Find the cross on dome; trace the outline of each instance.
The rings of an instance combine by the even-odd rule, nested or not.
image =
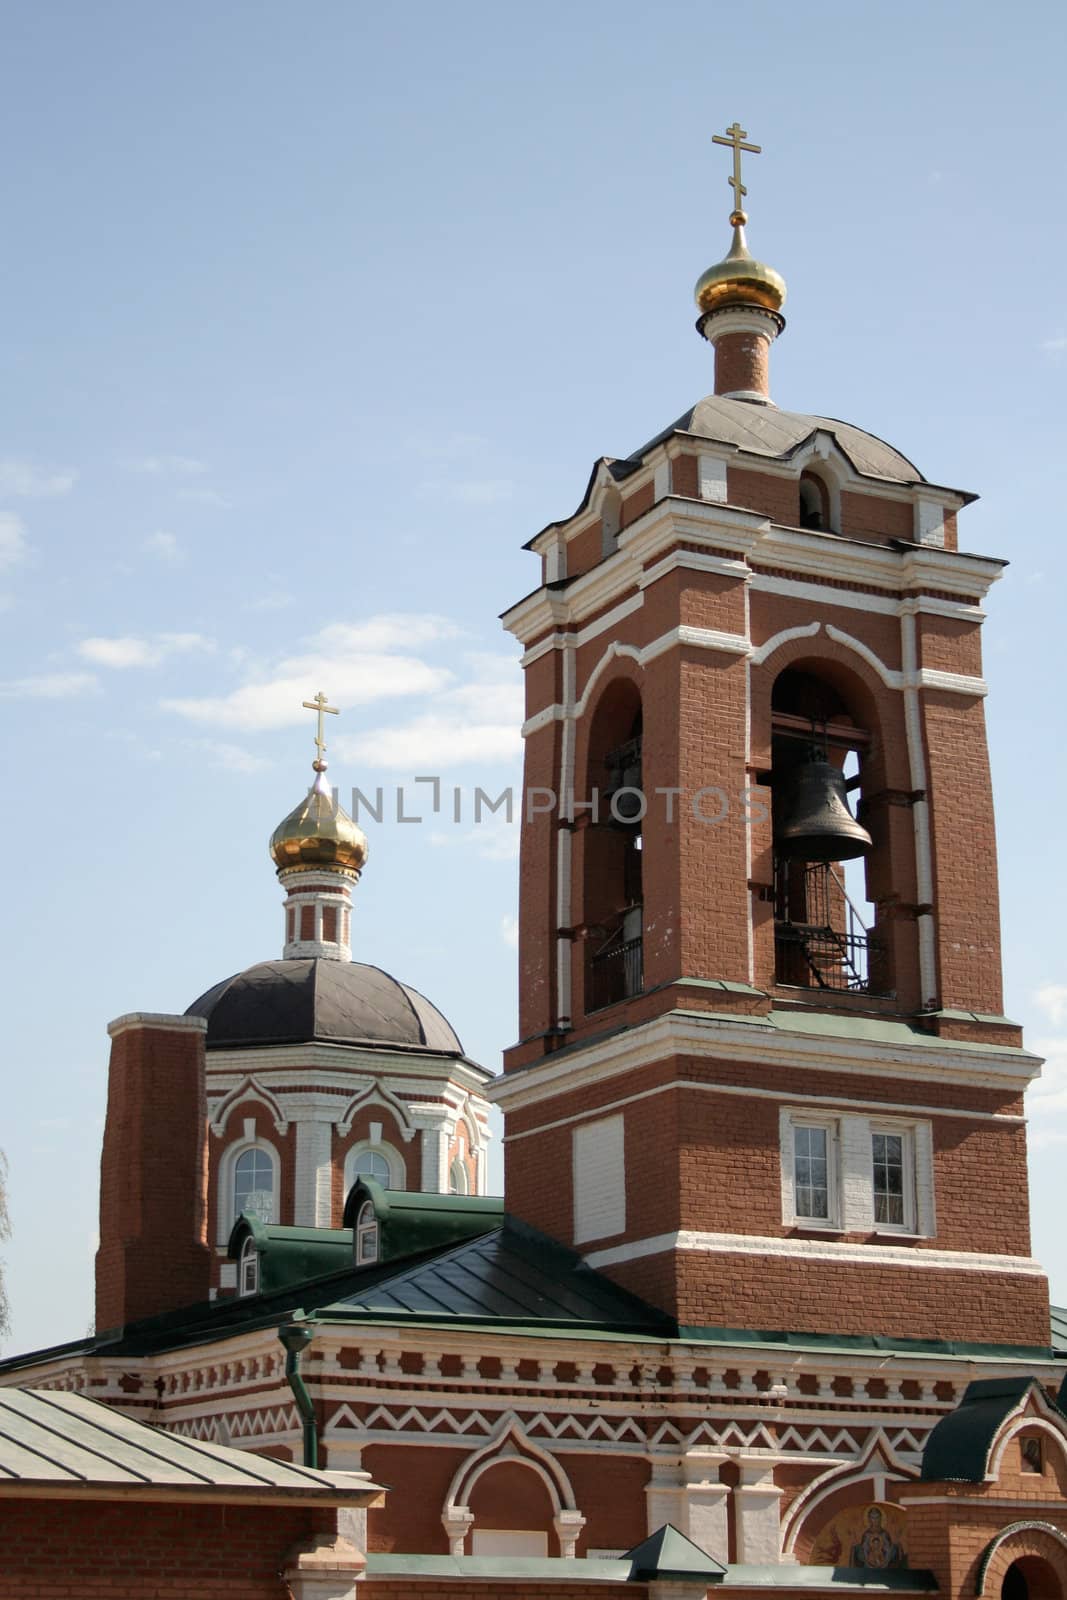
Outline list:
[[[312,767],[317,771],[326,771],[326,765],[324,757],[326,746],[324,738],[324,714],[340,714],[339,709],[328,705],[328,696],[321,689],[312,700],[302,702],[303,708],[317,712],[317,733],[314,741],[317,749],[317,757]]]
[[[712,135],[712,143],[730,147],[733,151],[733,174],[726,180],[734,192],[734,209],[730,219],[732,225],[743,225],[747,220],[742,201],[747,194],[747,189],[742,181],[741,162],[742,152],[754,153],[762,153],[762,146],[746,142],[748,136],[736,120],[726,131],[726,135]]]

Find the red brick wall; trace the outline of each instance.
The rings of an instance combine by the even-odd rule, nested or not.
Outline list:
[[[139,1502],[0,1498],[0,1600],[85,1600],[91,1595],[102,1600],[187,1600],[190,1595],[215,1600],[286,1600],[286,1589],[278,1574],[290,1549],[316,1531],[334,1528],[335,1513],[278,1507],[260,1507],[157,1504]]]
[[[203,1035],[188,1029],[136,1026],[124,1030],[112,1040],[106,1121],[101,1165],[100,1244],[96,1259],[96,1325],[98,1332],[208,1298],[212,1262],[207,1241],[207,1138]]]

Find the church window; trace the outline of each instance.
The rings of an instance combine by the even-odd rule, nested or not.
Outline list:
[[[831,1166],[830,1133],[827,1127],[801,1124],[794,1128],[794,1181],[795,1209],[798,1219],[810,1219],[826,1222],[831,1218]]]
[[[254,1216],[264,1223],[275,1221],[275,1163],[267,1151],[254,1147],[243,1152],[238,1158],[234,1168],[234,1219],[243,1214]]]
[[[240,1296],[247,1296],[257,1293],[259,1284],[259,1257],[254,1239],[250,1235],[243,1243],[240,1256],[238,1278]]]
[[[828,488],[823,480],[814,473],[804,472],[801,476],[799,488],[800,527],[815,531],[829,531],[831,526],[830,503]]]
[[[374,1263],[378,1259],[379,1237],[378,1223],[373,1204],[369,1200],[361,1206],[357,1218],[355,1234],[355,1257],[357,1266]]]
[[[451,1162],[449,1178],[449,1193],[464,1195],[469,1193],[469,1182],[466,1163],[458,1156]]]
[[[874,1131],[872,1137],[874,1223],[903,1228],[906,1222],[905,1209],[905,1139],[901,1132]]]
[[[391,1177],[390,1165],[385,1155],[379,1151],[367,1149],[359,1153],[352,1166],[352,1176],[354,1181],[362,1177],[369,1177],[385,1188],[390,1187]]]

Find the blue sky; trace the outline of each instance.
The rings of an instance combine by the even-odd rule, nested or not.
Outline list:
[[[594,457],[629,452],[711,388],[710,352],[693,332],[692,282],[727,247],[728,157],[709,138],[737,117],[766,152],[748,167],[751,247],[787,276],[789,327],[773,353],[773,392],[780,405],[847,418],[893,441],[932,479],[982,493],[960,524],[963,545],[1012,560],[990,600],[986,660],[1000,840],[1008,1006],[1051,1063],[1032,1101],[1034,1244],[1067,1297],[1060,1166],[1067,1137],[1067,984],[1062,703],[1067,306],[1063,305],[1063,7],[1051,4],[768,4],[368,5],[189,0],[184,6],[50,3],[0,6],[0,192],[4,221],[0,406],[0,699],[4,760],[6,1043],[0,1140],[9,1157],[14,1236],[5,1251],[17,1349],[82,1334],[88,1322],[109,1018],[131,1009],[179,1011],[218,977],[281,951],[281,910],[265,839],[305,786],[311,734],[298,700],[324,686],[344,709],[331,744],[331,778],[367,787],[434,770],[469,792],[517,780],[517,654],[495,616],[537,581],[522,541],[578,502]],[[511,834],[437,820],[372,828],[372,857],[359,888],[354,951],[423,989],[449,1014],[472,1054],[493,1066],[514,1035],[516,865]]]

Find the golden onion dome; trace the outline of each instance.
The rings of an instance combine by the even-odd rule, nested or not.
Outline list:
[[[745,213],[736,211],[731,218],[734,228],[734,237],[730,251],[724,259],[706,270],[698,280],[694,292],[697,305],[703,313],[735,306],[752,306],[778,314],[786,298],[786,284],[781,275],[771,267],[754,259],[748,249],[744,232]]]
[[[270,840],[270,852],[278,870],[306,867],[331,867],[344,869],[358,878],[368,854],[367,837],[334,797],[325,777],[326,763],[317,760],[314,764],[317,776],[306,797],[275,829]]]

